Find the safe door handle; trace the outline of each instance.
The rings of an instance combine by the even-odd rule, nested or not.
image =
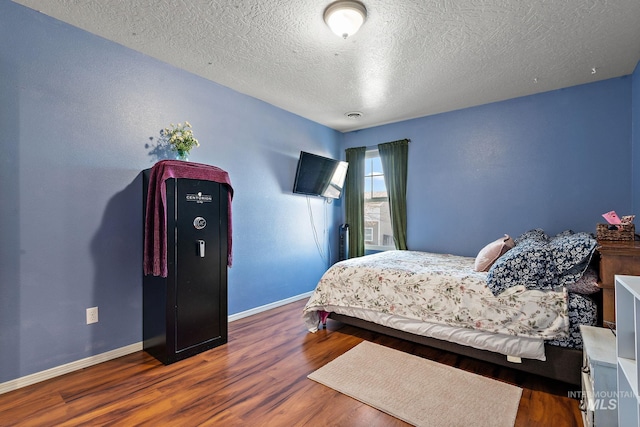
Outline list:
[[[198,240],[198,251],[199,257],[204,258],[205,256],[205,241],[203,240]]]

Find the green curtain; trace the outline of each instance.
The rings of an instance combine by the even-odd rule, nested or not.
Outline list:
[[[407,215],[406,200],[408,151],[409,139],[405,139],[377,145],[380,156],[384,175],[385,184],[388,192],[391,218],[394,240],[396,249],[403,250],[407,250],[406,236],[407,224]]]
[[[348,167],[345,184],[345,200],[346,222],[349,226],[349,239],[348,244],[349,254],[349,258],[358,257],[364,255],[364,186],[365,182],[364,177],[366,147],[358,147],[345,150]]]

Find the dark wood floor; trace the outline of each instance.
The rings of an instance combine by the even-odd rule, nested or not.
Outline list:
[[[515,426],[582,426],[577,400],[566,397],[576,387],[500,367],[351,327],[329,320],[328,329],[312,334],[307,332],[302,324],[301,311],[305,301],[300,301],[270,311],[230,323],[228,344],[168,366],[163,365],[144,352],[139,352],[5,394],[0,395],[0,426],[97,426],[104,425],[127,426],[140,425],[205,426],[407,426],[403,422],[306,378],[308,374],[365,340],[374,342],[522,387],[523,391]]]

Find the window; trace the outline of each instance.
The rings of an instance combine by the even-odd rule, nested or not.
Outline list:
[[[387,191],[384,180],[384,174],[382,168],[381,160],[377,149],[367,150],[365,157],[365,180],[364,215],[365,243],[365,250],[386,250],[395,249],[390,215],[389,202]]]
[[[373,233],[374,229],[371,227],[365,227],[364,230],[364,239],[365,243],[372,243],[373,239]]]

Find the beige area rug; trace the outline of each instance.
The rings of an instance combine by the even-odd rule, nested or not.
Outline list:
[[[513,427],[522,393],[521,388],[372,343],[364,341],[357,346],[310,374],[309,378],[409,423],[418,426],[466,426],[506,426]]]

